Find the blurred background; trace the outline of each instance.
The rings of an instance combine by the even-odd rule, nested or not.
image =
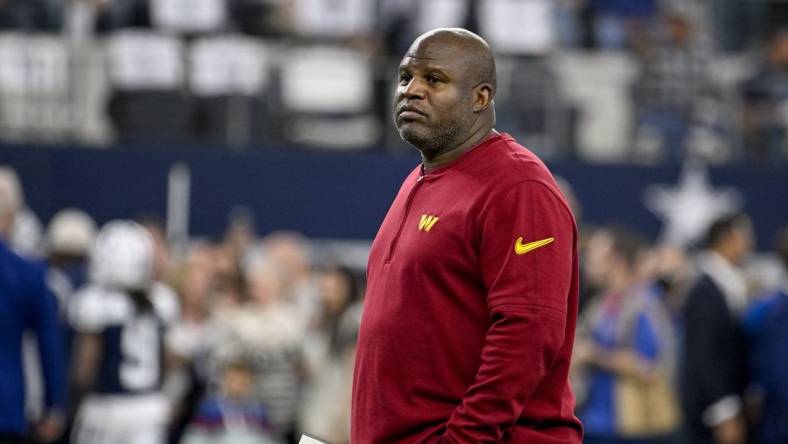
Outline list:
[[[171,443],[187,439],[200,399],[217,390],[254,392],[270,412],[270,440],[286,439],[304,430],[334,443],[347,442],[352,351],[359,319],[368,247],[402,179],[419,161],[416,151],[399,140],[390,118],[397,64],[414,38],[429,28],[463,26],[487,38],[496,53],[498,66],[497,129],[511,134],[548,163],[572,204],[585,246],[597,235],[597,252],[624,227],[637,233],[636,280],[662,285],[665,309],[679,318],[685,296],[702,272],[695,260],[707,246],[712,223],[735,213],[748,215],[750,235],[740,266],[749,302],[786,285],[786,272],[780,260],[779,232],[788,219],[788,0],[0,0],[0,164],[8,167],[21,204],[8,242],[18,253],[64,271],[55,287],[64,314],[71,294],[88,282],[84,271],[98,228],[112,219],[134,219],[148,229],[155,241],[155,280],[174,289],[181,309],[166,342],[180,364],[169,424]],[[590,267],[583,292],[584,307],[606,295],[604,271],[616,260],[610,256],[586,257],[582,261]],[[226,313],[265,305],[260,323],[271,326],[217,340],[234,320]],[[242,343],[243,351],[224,356],[228,343]],[[30,413],[35,418],[36,383],[32,383]],[[63,331],[74,330],[62,313]]]

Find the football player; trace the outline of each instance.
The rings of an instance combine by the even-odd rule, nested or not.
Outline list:
[[[149,234],[142,226],[130,221],[113,221],[104,226],[98,236],[90,258],[89,273],[90,283],[76,294],[69,308],[69,319],[78,334],[75,344],[72,374],[75,399],[79,401],[72,441],[78,444],[156,444],[165,442],[169,407],[161,388],[164,372],[164,336],[166,328],[177,316],[177,297],[168,287],[155,283],[153,279],[153,242]]]

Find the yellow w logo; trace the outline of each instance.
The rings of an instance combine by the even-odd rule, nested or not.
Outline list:
[[[431,215],[423,214],[421,217],[418,227],[421,231],[429,232],[434,225],[439,221],[439,217]]]

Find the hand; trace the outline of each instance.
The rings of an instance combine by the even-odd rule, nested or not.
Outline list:
[[[713,432],[716,443],[721,444],[745,444],[746,440],[746,425],[742,416],[738,415],[714,427]]]
[[[44,442],[51,442],[59,438],[63,432],[65,423],[65,419],[63,414],[59,412],[49,412],[35,427],[35,433],[38,438],[39,439]]]

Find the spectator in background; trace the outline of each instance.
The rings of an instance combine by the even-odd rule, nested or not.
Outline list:
[[[636,47],[643,67],[632,89],[633,100],[638,111],[637,124],[638,135],[636,153],[645,160],[662,159],[680,162],[685,156],[685,145],[693,119],[693,115],[697,102],[708,89],[710,81],[706,73],[709,62],[709,50],[699,44],[693,24],[686,16],[676,13],[668,13],[653,34],[647,30],[640,31],[644,41]]]
[[[301,427],[302,431],[326,440],[334,444],[348,443],[350,438],[350,405],[355,345],[360,314],[359,291],[355,276],[349,268],[335,265],[328,267],[321,272],[317,280],[321,305],[317,318],[313,320],[306,342],[306,348],[308,384],[301,414]]]
[[[263,248],[266,255],[279,266],[283,275],[285,303],[293,308],[295,317],[294,321],[299,322],[301,327],[305,329],[309,319],[313,318],[318,311],[319,303],[314,282],[312,278],[311,267],[309,256],[309,248],[306,238],[298,232],[281,231],[270,234],[263,239]]]
[[[686,442],[692,444],[742,444],[746,442],[746,428],[743,398],[746,381],[746,357],[743,333],[739,320],[747,304],[747,283],[741,269],[754,244],[752,224],[748,216],[743,213],[719,219],[711,225],[707,238],[707,252],[699,259],[700,277],[689,292],[683,312],[684,330],[681,378],[683,411],[685,415]]]
[[[602,292],[583,313],[575,348],[573,365],[579,400],[578,415],[583,422],[585,430],[584,442],[588,444],[643,443],[666,443],[676,433],[679,422],[678,402],[673,383],[677,347],[674,327],[657,287],[639,275],[640,261],[646,245],[639,235],[622,228],[602,228],[592,235],[588,245],[589,254],[587,268],[592,279],[602,283]]]
[[[666,307],[679,328],[680,324],[681,310],[689,288],[694,282],[696,271],[684,248],[676,245],[660,245],[650,250],[648,258],[643,265],[644,269],[641,273],[652,278],[662,297]]]
[[[64,424],[65,376],[62,359],[62,343],[57,314],[57,301],[45,284],[45,269],[41,265],[28,262],[11,251],[7,245],[17,209],[22,206],[21,187],[14,171],[5,167],[0,167],[0,417],[0,444],[28,443],[28,436],[32,431],[42,440],[48,442],[60,437]],[[41,421],[32,428],[25,415],[25,384],[22,360],[22,336],[28,330],[33,330],[36,335],[44,379],[45,407]]]
[[[87,260],[95,240],[97,230],[96,225],[92,218],[81,210],[70,208],[59,211],[53,216],[47,228],[46,237],[46,249],[49,268],[47,275],[47,284],[57,298],[60,306],[60,324],[63,334],[63,347],[65,359],[65,368],[70,368],[70,359],[75,331],[68,322],[66,309],[77,289],[82,287],[87,282]],[[67,443],[71,425],[76,406],[69,406],[65,434],[59,442]]]
[[[251,212],[246,207],[233,208],[229,216],[229,223],[221,243],[214,253],[214,264],[215,272],[213,294],[214,299],[213,304],[218,308],[230,308],[237,307],[246,300],[245,267],[252,256],[250,249],[256,242],[256,234]]]
[[[176,288],[180,299],[181,315],[167,336],[167,344],[173,358],[173,370],[166,389],[174,405],[172,426],[170,432],[170,443],[178,443],[185,428],[191,419],[199,402],[203,397],[209,377],[209,359],[211,335],[210,326],[212,313],[236,306],[237,302],[228,303],[217,295],[217,276],[215,262],[215,250],[213,246],[205,243],[199,243],[191,248],[176,275]]]
[[[758,405],[755,425],[756,439],[759,444],[783,444],[788,442],[788,225],[779,232],[776,249],[783,266],[783,278],[781,287],[757,299],[748,310],[744,323],[750,349],[750,385],[754,392],[758,394]]]
[[[211,328],[211,381],[217,381],[216,371],[228,358],[227,353],[238,353],[239,347],[247,355],[257,372],[255,391],[268,410],[274,433],[286,442],[296,442],[296,424],[304,373],[302,336],[303,331],[291,306],[286,302],[284,292],[284,276],[276,264],[264,257],[251,264],[248,270],[248,301],[235,308],[230,308],[217,314]]]
[[[21,206],[15,210],[15,215],[11,230],[7,237],[6,241],[10,249],[17,254],[24,258],[36,261],[42,259],[44,238],[44,227],[37,215],[28,207],[24,203],[24,194],[20,187],[20,201],[23,202]]]
[[[46,233],[46,248],[49,266],[48,282],[57,296],[61,304],[66,304],[68,298],[74,290],[85,284],[87,279],[87,260],[95,238],[97,230],[94,220],[82,210],[70,208],[62,210],[55,214],[49,224]]]
[[[180,444],[273,444],[279,442],[272,435],[265,407],[254,394],[255,375],[253,366],[240,357],[227,363],[222,367],[219,387],[203,399],[183,439]]]
[[[743,119],[745,144],[747,157],[760,162],[783,161],[788,160],[788,89],[788,28],[783,28],[775,33],[771,40],[766,65],[760,69],[758,73],[744,84],[744,98],[746,103]]]
[[[622,49],[630,47],[633,31],[647,23],[656,15],[658,7],[658,0],[588,0],[591,11],[594,16],[592,25],[596,46],[602,49]]]
[[[247,300],[246,281],[245,274],[240,259],[227,249],[225,245],[220,245],[214,251],[212,255],[214,262],[213,266],[214,270],[214,284],[212,294],[212,304],[217,311],[225,309],[230,309],[237,308]]]

